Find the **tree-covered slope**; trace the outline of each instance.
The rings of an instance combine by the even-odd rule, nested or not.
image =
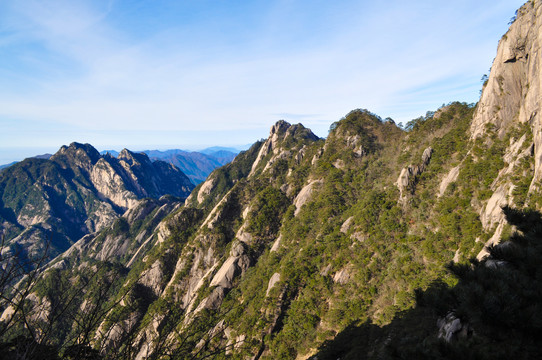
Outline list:
[[[477,255],[493,232],[485,229],[480,219],[480,212],[488,201],[492,183],[504,164],[500,162],[512,138],[528,137],[530,129],[520,126],[510,130],[510,136],[487,138],[491,148],[472,157],[479,143],[470,139],[469,128],[475,108],[469,104],[453,103],[411,123],[407,132],[365,110],[355,110],[333,125],[326,140],[319,139],[303,126],[279,122],[272,127],[269,138],[241,154],[230,164],[213,172],[187,199],[184,205],[154,228],[162,230],[145,245],[145,255],[136,257],[127,268],[126,257],[102,256],[110,246],[105,233],[91,240],[95,251],[77,259],[62,276],[75,279],[92,264],[118,264],[124,266],[117,278],[125,292],[110,298],[111,309],[105,313],[91,343],[109,358],[118,347],[136,358],[175,350],[180,355],[196,351],[228,357],[291,358],[308,356],[315,353],[322,343],[356,324],[372,323],[378,326],[390,323],[398,313],[414,307],[416,291],[428,289],[436,280],[452,285],[456,281],[444,268],[452,259],[460,264]],[[138,228],[117,225],[114,239],[139,232]],[[458,175],[452,181],[448,175],[457,168]],[[184,343],[184,335],[196,342]],[[91,300],[80,296],[81,303]],[[113,328],[117,335],[109,337]]]
[[[451,103],[408,123],[406,131],[366,110],[356,109],[331,126],[327,139],[320,139],[301,124],[293,125],[281,120],[272,126],[269,137],[237,156],[233,162],[214,171],[185,201],[157,223],[124,221],[89,241],[83,250],[70,250],[72,264],[64,270],[52,268],[39,275],[29,287],[30,307],[22,312],[29,320],[24,339],[42,319],[50,319],[50,328],[59,327],[66,336],[32,338],[33,343],[55,347],[62,356],[75,344],[106,358],[218,358],[239,359],[372,358],[507,357],[513,352],[526,359],[537,354],[538,331],[537,244],[541,198],[538,181],[538,112],[529,118],[521,117],[524,99],[535,96],[525,84],[540,81],[536,50],[541,4],[530,0],[520,11],[506,38],[501,41],[490,79],[478,104]],[[79,341],[75,318],[54,317],[59,290],[52,284],[77,283],[86,278],[70,305],[96,317],[84,341]],[[130,239],[145,230],[149,241],[130,247],[125,257],[99,250],[114,248],[115,239]],[[88,274],[106,268],[114,291],[97,297]],[[508,222],[501,208],[507,205],[523,210],[527,217],[508,209]],[[506,87],[518,82],[529,96]],[[497,95],[500,108],[488,116],[488,109],[493,107]],[[9,343],[14,333],[1,333],[3,342]],[[502,237],[511,241],[494,246]],[[4,324],[13,309],[3,314]],[[489,349],[495,340],[503,342]]]
[[[131,300],[115,306],[100,326],[113,326],[131,319],[131,325],[123,328],[119,339],[97,339],[105,350],[122,339],[133,338],[133,343],[122,341],[125,351],[143,354],[159,353],[164,341],[167,349],[177,349],[178,341],[171,334],[176,329],[183,333],[214,334],[206,351],[232,347],[231,356],[293,357],[310,353],[322,342],[353,322],[374,321],[381,324],[390,321],[397,311],[409,308],[414,302],[414,289],[427,287],[433,280],[444,277],[443,263],[451,260],[458,246],[474,239],[464,239],[464,232],[428,240],[422,239],[436,226],[427,219],[412,227],[410,223],[422,216],[417,193],[437,200],[437,190],[418,190],[439,181],[433,177],[426,179],[421,174],[410,180],[408,191],[402,195],[395,183],[403,167],[412,161],[422,163],[422,153],[431,145],[433,149],[430,159],[425,159],[424,171],[442,177],[468,141],[467,128],[473,112],[472,106],[454,103],[427,118],[419,119],[409,133],[365,110],[355,110],[333,125],[326,141],[319,139],[303,126],[279,122],[272,127],[269,138],[241,154],[230,164],[213,172],[206,181],[196,188],[183,207],[164,221],[162,239],[153,239],[151,249],[131,267],[123,282]],[[93,256],[95,260],[115,262],[115,258]],[[443,198],[423,205],[432,208],[448,197]],[[479,225],[475,230],[471,237],[484,233]],[[441,144],[455,143],[451,149],[443,150]],[[165,310],[171,308],[179,309],[173,315]],[[180,347],[182,353],[192,350]],[[159,329],[169,329],[167,335]],[[204,327],[199,320],[205,318]]]
[[[480,262],[474,260],[472,264],[449,265],[448,269],[458,281],[453,287],[436,280],[428,289],[416,293],[416,307],[397,314],[390,324],[380,327],[369,322],[349,326],[333,339],[324,343],[314,358],[321,359],[531,359],[541,358],[542,354],[539,344],[542,340],[540,303],[542,287],[539,266],[542,256],[541,213],[536,211],[505,208],[504,213],[509,224],[515,227],[517,231],[503,239],[501,243],[488,249],[490,254]]]

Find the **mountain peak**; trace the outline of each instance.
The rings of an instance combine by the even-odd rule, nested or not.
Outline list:
[[[289,156],[291,151],[299,151],[302,147],[320,139],[312,131],[301,124],[292,125],[284,120],[280,120],[271,127],[269,138],[263,143],[257,156],[253,164],[249,176],[253,175],[260,164],[262,164],[262,160],[270,153],[275,154],[263,168],[264,171],[279,158],[283,158]]]
[[[86,143],[73,142],[68,145],[70,146],[63,145],[60,149],[59,151],[74,151],[81,150],[91,154],[97,153],[99,156],[99,154],[95,148],[90,144]]]
[[[320,139],[312,131],[301,124],[295,124],[293,125],[284,120],[279,120],[272,126],[270,131],[269,140],[274,144],[280,139],[285,139],[291,136],[297,140],[302,140],[306,139],[314,141]]]
[[[270,136],[272,136],[275,134],[279,134],[284,133],[287,129],[291,127],[292,125],[284,120],[279,120],[272,126],[270,132]]]
[[[51,160],[59,160],[63,158],[67,159],[69,161],[75,160],[79,163],[86,163],[95,164],[101,157],[98,151],[91,145],[87,143],[84,144],[76,142],[72,142],[69,146],[63,145],[51,158]]]
[[[134,153],[126,148],[123,148],[118,155],[118,157],[119,159],[124,158],[132,158]]]
[[[542,67],[539,60],[539,54],[542,47],[542,17],[538,15],[542,10],[542,2],[527,1],[517,12],[517,16],[506,34],[501,38],[489,77],[486,82],[471,125],[471,138],[477,138],[492,131],[501,138],[514,125],[529,123],[534,136],[535,170],[532,185],[538,184],[542,177],[542,119],[540,115],[540,95],[542,91]]]
[[[542,4],[538,2],[528,2],[517,11],[517,17],[499,43],[496,56],[492,65],[491,72],[484,86],[483,90],[471,129],[472,137],[476,138],[486,132],[486,124],[492,124],[501,136],[509,124],[518,120],[523,123],[529,121],[538,120],[538,96],[541,90],[540,69],[538,62],[538,53],[542,45],[542,37],[538,34],[542,26],[542,19],[536,14],[540,12]]]
[[[119,154],[117,158],[119,159],[117,160],[122,160],[130,164],[130,165],[147,163],[148,164],[152,163],[151,162],[151,161],[147,154],[143,153],[136,153],[124,148]]]

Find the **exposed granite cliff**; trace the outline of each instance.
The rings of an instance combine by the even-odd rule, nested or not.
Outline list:
[[[5,234],[7,243],[20,246],[19,255],[30,258],[41,257],[43,251],[48,251],[47,259],[53,258],[83,236],[100,230],[113,224],[115,220],[127,210],[133,208],[144,198],[150,197],[157,199],[164,195],[168,194],[178,197],[182,200],[187,197],[194,186],[183,173],[172,165],[161,161],[152,162],[145,154],[136,154],[124,149],[117,159],[109,155],[102,156],[89,144],[72,143],[68,146],[63,146],[49,159],[27,159],[4,170],[0,175],[0,217],[2,221],[0,228]]]
[[[541,192],[540,182],[542,178],[542,124],[540,96],[542,89],[542,65],[540,61],[542,54],[542,4],[538,1],[527,1],[517,12],[515,20],[505,35],[501,38],[488,80],[484,88],[471,125],[471,138],[481,141],[493,132],[502,138],[511,132],[521,123],[530,128],[529,140],[524,136],[517,138],[512,137],[505,154],[506,168],[501,170],[492,184],[493,195],[481,210],[481,220],[486,229],[496,229],[493,237],[488,241],[487,246],[498,242],[504,226],[504,217],[500,208],[507,205],[516,205],[513,192],[516,187],[510,179],[511,175],[516,172],[522,159],[534,157],[534,169],[528,192],[532,194]],[[487,255],[488,251],[484,250],[478,255],[479,259]]]
[[[538,1],[528,1],[518,10],[516,19],[508,31],[499,42],[497,53],[492,66],[491,71],[480,100],[471,127],[472,137],[477,138],[494,128],[501,137],[510,126],[516,123],[528,123],[532,130],[534,138],[535,173],[530,188],[538,187],[542,176],[542,120],[540,96],[542,89],[542,65],[540,61],[542,54],[542,3]]]

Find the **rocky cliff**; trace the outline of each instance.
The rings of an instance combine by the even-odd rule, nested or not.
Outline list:
[[[118,158],[102,156],[89,144],[72,143],[68,146],[64,146],[49,159],[27,159],[8,168],[0,176],[0,188],[2,228],[6,241],[3,251],[17,252],[22,256],[31,259],[41,257],[46,252],[46,258],[50,259],[59,254],[84,235],[98,231],[113,224],[115,220],[127,210],[133,208],[144,198],[157,198],[167,194],[185,199],[194,186],[180,170],[169,164],[158,161],[152,163],[146,155],[133,153],[125,149]]]
[[[366,358],[456,358],[488,354],[532,358],[540,354],[539,290],[527,285],[537,281],[539,223],[542,200],[538,187],[538,120],[536,106],[539,66],[537,44],[540,27],[539,3],[530,1],[520,9],[516,20],[500,43],[497,56],[479,104],[451,103],[409,123],[408,132],[364,109],[353,110],[331,126],[327,139],[319,139],[306,127],[279,121],[272,126],[268,137],[237,156],[233,162],[216,170],[194,189],[183,205],[165,200],[139,203],[98,235],[82,239],[41,276],[29,293],[33,306],[28,318],[38,319],[50,314],[61,284],[81,284],[68,307],[79,309],[72,316],[48,327],[60,329],[54,346],[67,347],[80,338],[77,326],[86,315],[94,320],[85,345],[107,358],[209,357],[246,359]],[[144,165],[144,160],[127,154],[110,164],[113,169]],[[89,154],[80,160],[78,178],[91,173],[96,156]],[[97,297],[94,273],[104,274],[110,285]],[[118,190],[102,185],[103,198],[114,197]],[[140,191],[128,181],[118,191]],[[507,204],[523,210],[507,210],[506,217],[501,208]],[[124,175],[128,180],[138,176],[135,170]],[[6,309],[3,320],[15,315]],[[143,183],[156,184],[150,177]]]
[[[541,191],[539,184],[542,177],[542,119],[540,115],[541,74],[542,70],[540,63],[542,40],[540,33],[542,26],[542,3],[535,1],[529,1],[517,11],[515,20],[506,34],[500,40],[489,78],[486,82],[471,125],[471,137],[481,142],[484,136],[495,134],[501,139],[508,136],[509,140],[506,150],[505,161],[508,166],[502,170],[492,184],[493,195],[481,210],[481,217],[484,227],[497,229],[487,245],[496,243],[501,236],[505,223],[500,207],[510,204],[517,204],[518,190],[527,191],[526,195],[534,199]],[[525,179],[521,185],[510,178],[510,174],[517,173],[530,178],[529,188],[525,190]],[[530,130],[525,134],[518,134],[517,129],[522,125]],[[521,168],[521,163],[533,162],[532,168]],[[488,253],[484,251],[480,254],[479,258]],[[509,136],[516,129],[516,134]],[[519,205],[523,205],[522,199]]]

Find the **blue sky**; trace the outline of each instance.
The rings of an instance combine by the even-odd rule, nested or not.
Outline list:
[[[234,146],[245,145],[267,136],[270,126],[279,119],[308,126],[319,136],[326,136],[330,124],[356,108],[363,108],[404,123],[451,101],[477,102],[481,76],[489,71],[499,38],[507,31],[509,20],[524,1],[502,0],[323,1],[319,0],[247,1],[201,0],[93,1],[75,0],[1,0],[0,8],[0,164],[45,152],[54,152],[62,145],[74,141],[91,143],[99,149],[200,149],[212,145]]]

